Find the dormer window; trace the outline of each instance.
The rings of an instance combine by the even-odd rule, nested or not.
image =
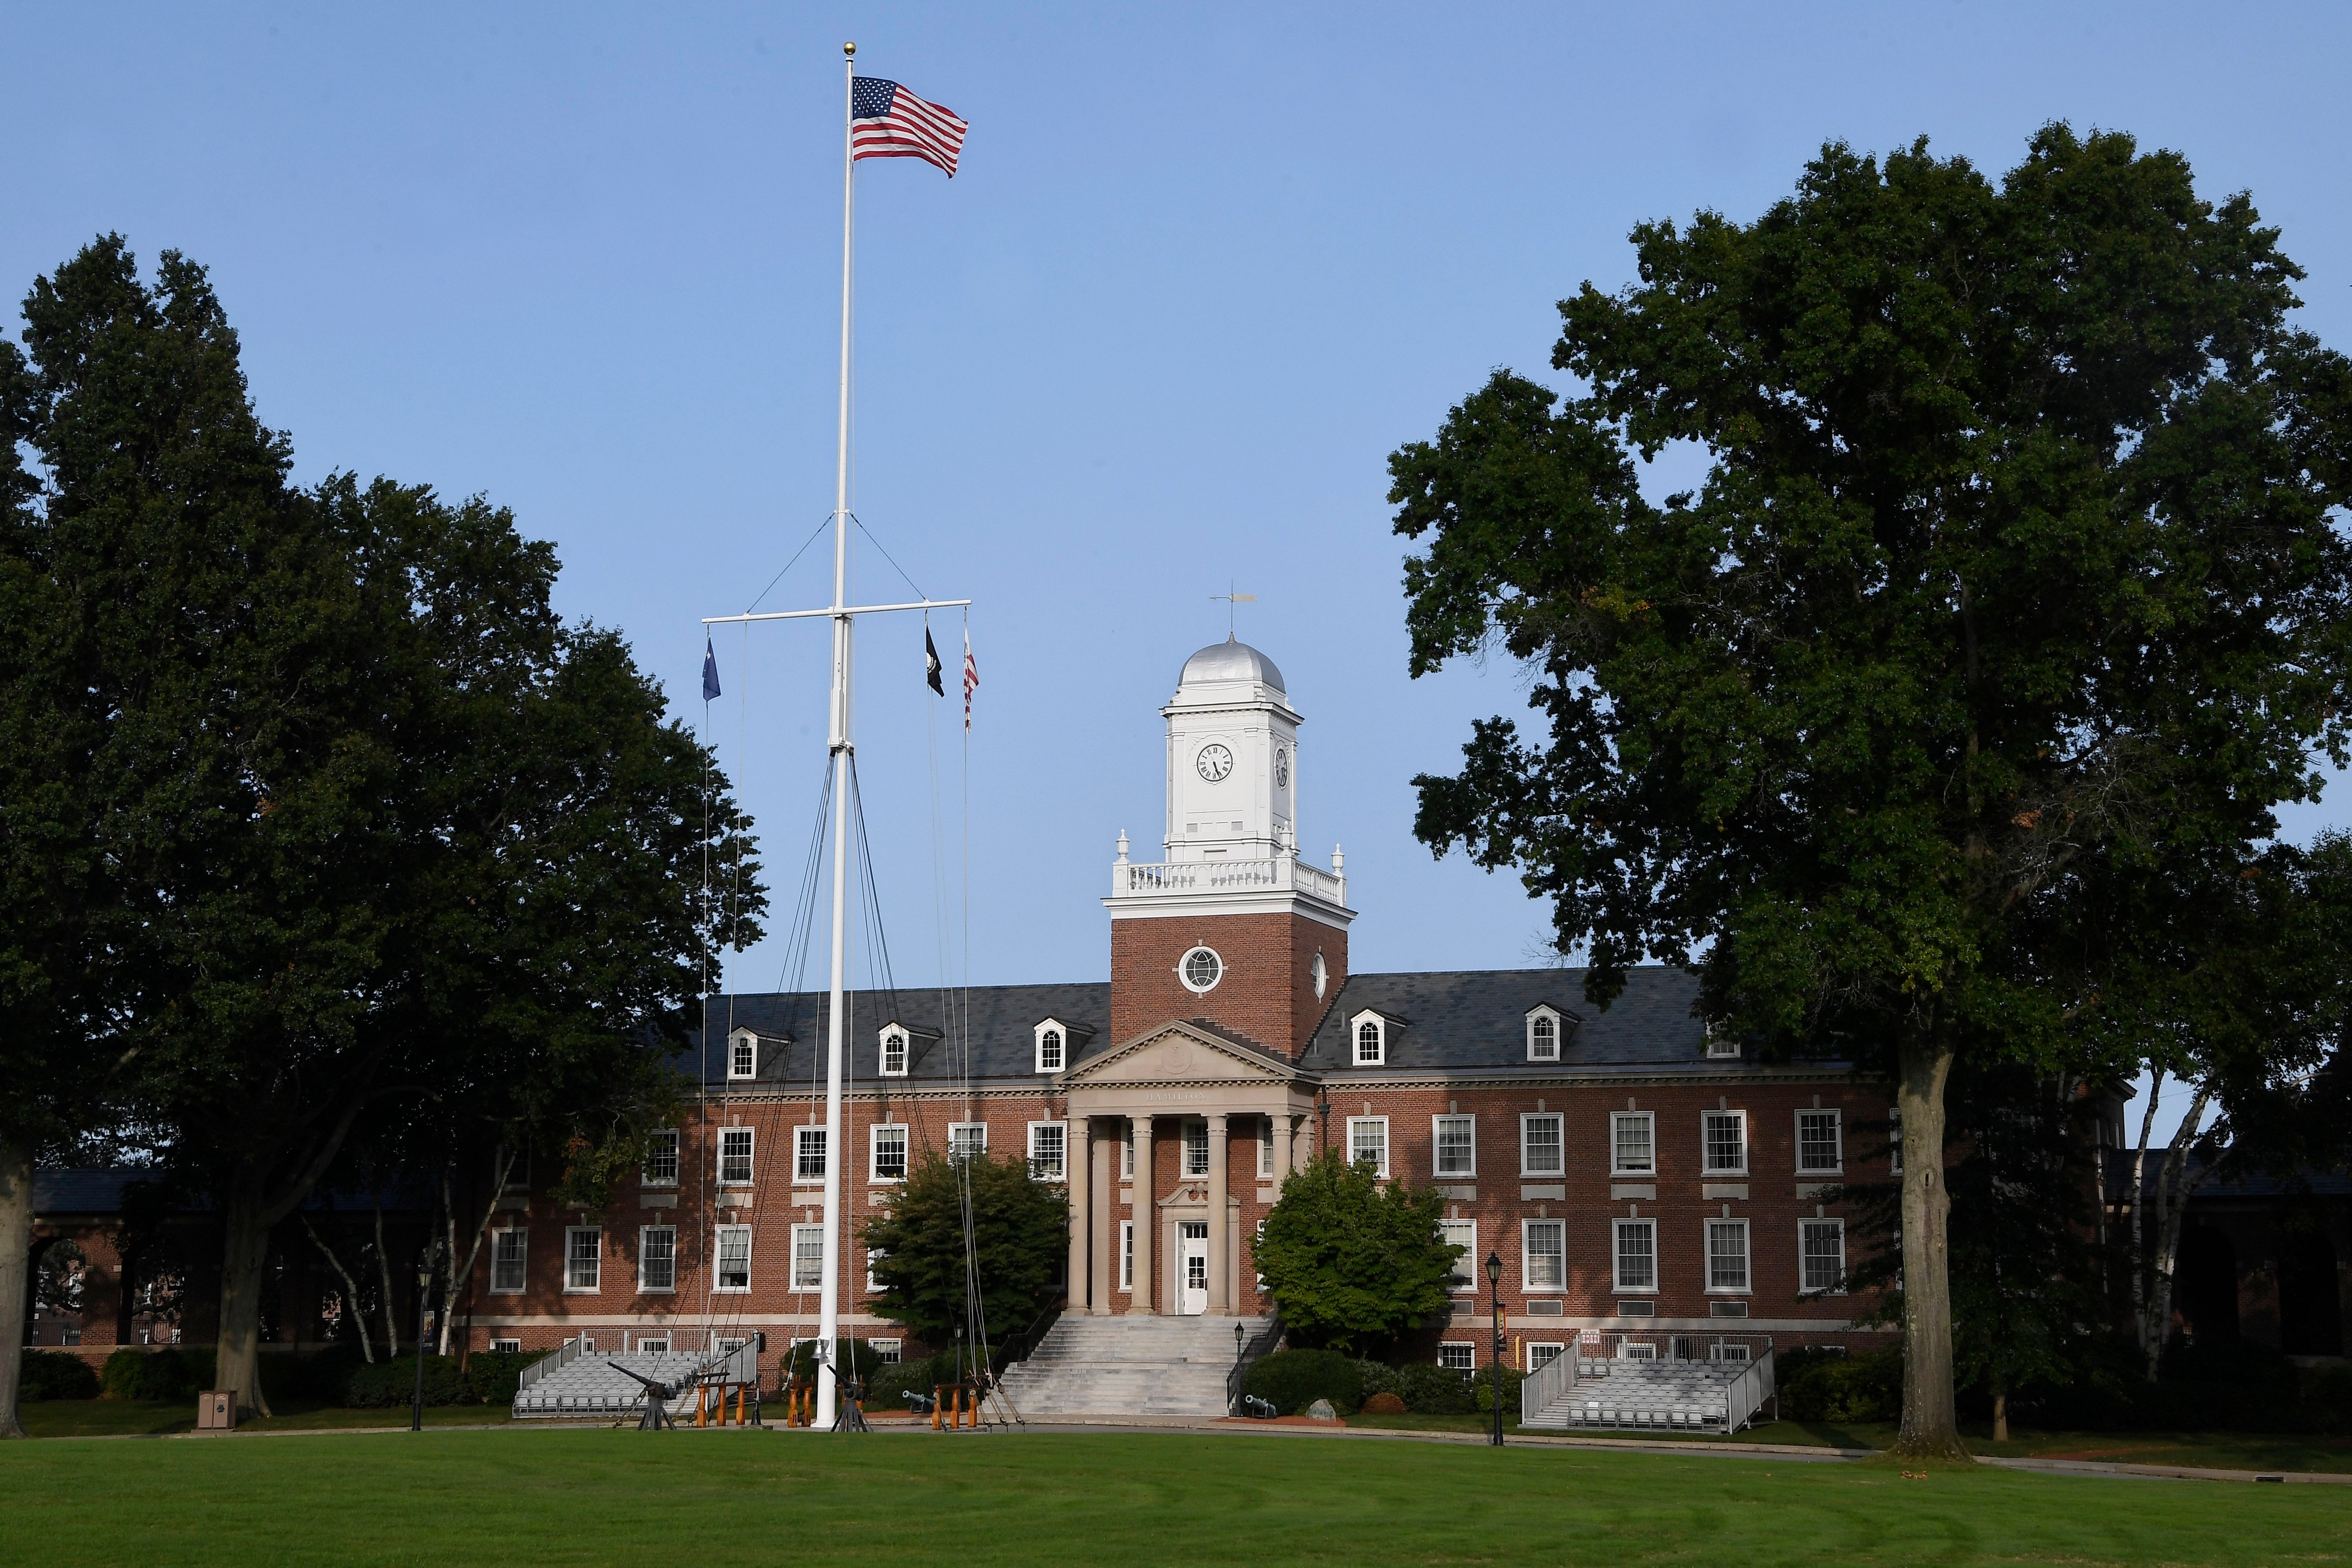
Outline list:
[[[879,1074],[887,1077],[904,1077],[908,1071],[909,1052],[908,1037],[904,1028],[892,1025],[884,1028],[879,1034],[880,1052]]]
[[[1737,1038],[1719,1035],[1711,1023],[1706,1028],[1705,1054],[1708,1059],[1736,1059],[1741,1057],[1740,1044]]]
[[[730,1042],[727,1075],[730,1079],[747,1079],[755,1076],[757,1064],[756,1037],[747,1032],[733,1037]]]
[[[1035,1070],[1040,1073],[1060,1073],[1067,1064],[1067,1030],[1058,1020],[1050,1018],[1036,1025],[1034,1032],[1035,1058]]]
[[[1351,1034],[1353,1041],[1352,1065],[1360,1067],[1385,1065],[1385,1038],[1387,1021],[1378,1014],[1367,1012],[1357,1015],[1351,1021]]]
[[[1561,1044],[1564,1032],[1562,1017],[1556,1010],[1549,1006],[1539,1006],[1528,1013],[1526,1022],[1526,1043],[1527,1059],[1531,1062],[1559,1062],[1561,1058]]]

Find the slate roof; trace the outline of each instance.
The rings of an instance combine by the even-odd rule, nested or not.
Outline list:
[[[965,1007],[973,1080],[1026,1079],[1044,1087],[1055,1076],[1035,1071],[1035,1026],[1051,1016],[1070,1027],[1065,1065],[1107,1043],[1110,988],[1108,983],[979,987],[949,994],[936,990],[856,991],[848,994],[849,1069],[854,1082],[869,1087],[879,1076],[879,1029],[896,1020],[911,1033],[909,1070],[903,1083],[934,1086],[953,1083],[961,1075],[942,1035],[947,997]],[[708,1087],[822,1089],[828,994],[821,992],[719,994],[710,998],[706,1014],[714,1045],[708,1060]],[[732,1028],[749,1027],[761,1037],[754,1079],[729,1080],[723,1043]],[[696,1044],[673,1062],[691,1078],[703,1068],[698,1036]]]
[[[140,1167],[49,1167],[36,1169],[34,1179],[34,1213],[41,1216],[67,1214],[114,1214],[121,1211],[124,1187],[136,1183],[155,1181],[162,1173]]]
[[[2214,1199],[2273,1198],[2289,1196],[2352,1197],[2352,1173],[2305,1166],[2288,1180],[2254,1171],[2231,1179],[2208,1179],[2193,1192],[2191,1204]],[[2111,1149],[2105,1163],[2112,1200],[2127,1201],[2130,1194],[2132,1149]],[[2169,1157],[2169,1150],[2150,1149],[2142,1179],[2152,1194]],[[2191,1156],[2189,1173],[2192,1177],[2203,1168],[2205,1161]]]
[[[1704,1075],[1730,1075],[1755,1070],[1753,1058],[1709,1059],[1704,1056],[1705,1027],[1692,1011],[1699,991],[1696,977],[1682,969],[1647,965],[1629,971],[1624,990],[1605,1011],[1585,1000],[1582,968],[1351,975],[1325,1013],[1300,1065],[1336,1079],[1358,1071],[1528,1069],[1526,1016],[1533,1008],[1549,1004],[1569,1026],[1559,1067],[1566,1070],[1685,1071]],[[1367,1009],[1390,1020],[1383,1068],[1352,1068],[1351,1021]]]

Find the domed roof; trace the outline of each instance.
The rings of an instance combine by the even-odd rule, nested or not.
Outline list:
[[[1281,673],[1273,661],[1259,650],[1230,638],[1224,642],[1212,645],[1198,651],[1186,661],[1180,678],[1180,687],[1197,681],[1247,680],[1260,681],[1278,691],[1287,691]]]

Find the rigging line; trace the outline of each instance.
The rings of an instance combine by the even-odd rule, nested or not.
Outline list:
[[[850,515],[858,529],[908,584],[919,599],[928,600],[929,595],[895,560],[853,510]]]
[[[753,612],[822,533],[832,519],[829,513],[824,520],[821,521],[803,545],[770,582],[746,609],[745,615]]]
[[[710,1153],[709,1091],[709,1026],[711,1021],[710,994],[710,963],[716,942],[709,840],[712,805],[711,747],[698,743],[702,764],[704,823],[702,852],[703,912],[707,932],[701,963],[702,998],[698,1028],[699,1060],[697,1095],[698,1132],[701,1196],[697,1214],[697,1246],[698,1257],[709,1244],[709,1219],[714,1195],[709,1188],[712,1173],[707,1156]],[[705,696],[703,735],[709,735],[710,725],[710,698]],[[706,1268],[706,1301],[704,1318],[708,1323],[708,1280]]]

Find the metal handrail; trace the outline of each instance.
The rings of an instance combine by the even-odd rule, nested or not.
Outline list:
[[[564,1342],[558,1351],[531,1363],[521,1370],[519,1377],[518,1394],[529,1388],[542,1377],[561,1370],[584,1353],[581,1336]]]
[[[1228,1373],[1227,1381],[1228,1415],[1232,1414],[1239,1402],[1241,1383],[1248,1368],[1269,1352],[1281,1337],[1283,1326],[1278,1312],[1265,1330],[1246,1342]]]
[[[1522,1422],[1549,1409],[1550,1405],[1573,1393],[1578,1384],[1577,1357],[1571,1347],[1527,1375],[1521,1386],[1520,1404]]]
[[[1751,1360],[1748,1367],[1727,1391],[1726,1436],[1736,1433],[1751,1423],[1756,1413],[1767,1399],[1776,1397],[1777,1388],[1773,1352],[1768,1347],[1761,1356]]]
[[[1054,1302],[1043,1309],[1025,1328],[1010,1337],[1001,1350],[1001,1357],[995,1369],[999,1373],[1032,1355],[1053,1323],[1066,1309],[1066,1303]]]

